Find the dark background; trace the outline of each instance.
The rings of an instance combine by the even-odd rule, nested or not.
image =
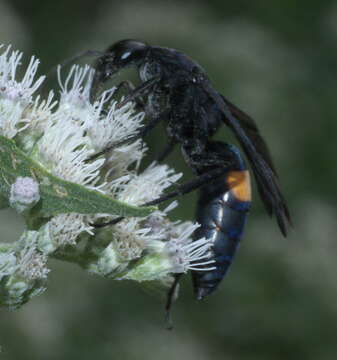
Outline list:
[[[328,360],[337,358],[337,323],[336,164],[336,99],[337,3],[329,0],[235,1],[176,1],[40,0],[0,0],[0,41],[25,51],[26,58],[35,53],[41,60],[41,71],[46,72],[54,65],[84,50],[103,49],[115,41],[125,38],[139,38],[152,44],[173,47],[186,52],[206,69],[216,88],[249,113],[256,119],[272,150],[294,220],[295,228],[287,239],[282,238],[275,222],[267,217],[256,194],[244,240],[233,268],[216,294],[201,302],[194,301],[188,275],[183,283],[181,295],[174,308],[175,329],[171,332],[164,329],[163,300],[148,295],[135,283],[114,281],[91,276],[74,265],[52,261],[48,290],[16,312],[0,309],[0,342],[3,359],[194,359],[290,359],[313,359]],[[22,223],[11,211],[1,211],[2,240],[14,239],[20,234]],[[196,194],[182,198],[179,209],[173,214],[174,218],[193,219]],[[188,180],[191,176],[178,151],[169,160],[170,165],[185,173]],[[151,149],[150,156],[162,146],[163,134],[161,129],[150,141]],[[232,141],[225,128],[218,137]]]

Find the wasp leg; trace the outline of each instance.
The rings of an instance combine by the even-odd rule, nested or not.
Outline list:
[[[135,90],[135,86],[128,80],[124,80],[117,85],[115,90],[114,92],[114,96],[124,89],[129,93],[133,92]],[[143,99],[139,97],[138,97],[133,100],[135,101],[137,110],[141,111],[145,111],[145,103]],[[102,109],[101,114],[101,115],[106,116],[108,113],[108,109]]]
[[[145,137],[148,133],[150,131],[160,122],[167,118],[168,111],[164,111],[158,116],[150,120],[150,122],[146,125],[134,136],[127,138],[115,143],[112,145],[106,148],[102,151],[95,154],[88,159],[88,161],[91,161],[115,148],[123,145],[129,142],[134,141],[140,138]],[[149,80],[145,82],[133,90],[127,96],[124,100],[117,105],[117,108],[121,108],[123,106],[127,103],[133,100],[142,95],[146,94],[152,87],[158,79],[158,77]]]
[[[183,274],[175,274],[174,279],[174,281],[171,286],[167,294],[167,300],[165,306],[165,310],[166,314],[165,317],[165,321],[167,325],[167,330],[172,330],[173,326],[171,316],[172,305],[176,298],[177,289],[179,284],[180,279],[182,275]]]
[[[175,140],[171,139],[166,145],[165,147],[159,154],[156,158],[156,161],[159,163],[163,161],[173,150],[176,144],[177,144]]]
[[[115,93],[118,93],[120,90],[125,89],[128,93],[128,95],[134,91],[135,90],[135,86],[128,80],[125,80],[123,81],[117,85],[117,89],[116,87]],[[134,99],[138,109],[144,112],[145,106],[144,100],[140,97],[142,95],[140,95]]]
[[[228,171],[227,166],[223,168],[217,168],[206,173],[184,184],[178,186],[176,190],[162,196],[158,198],[143,204],[142,206],[151,206],[159,204],[170,199],[174,197],[181,196],[188,193],[193,191],[201,187],[215,179],[224,175]],[[99,224],[90,224],[96,228],[100,228],[117,224],[125,218],[121,216],[108,222]]]
[[[94,224],[95,223],[89,224],[95,228],[101,228],[109,226],[115,225],[124,219],[125,218],[121,216],[119,217],[118,217],[110,221],[105,223],[102,223]]]
[[[130,142],[135,141],[146,136],[154,127],[162,121],[167,118],[168,111],[164,111],[158,116],[150,120],[148,124],[141,128],[141,129],[136,135],[129,137],[117,142],[106,148],[100,152],[97,153],[88,158],[88,162],[94,160],[100,156],[114,149]]]
[[[158,198],[148,202],[141,206],[151,206],[159,204],[170,199],[174,197],[181,196],[185,194],[189,193],[199,188],[213,180],[224,175],[228,171],[226,166],[225,168],[217,168],[206,173],[201,175],[198,177],[184,184],[177,186],[177,190],[173,191]]]
[[[126,96],[124,100],[117,105],[117,108],[120,108],[130,101],[134,101],[137,97],[145,95],[153,88],[153,86],[157,84],[161,77],[157,76],[146,81],[134,89]]]

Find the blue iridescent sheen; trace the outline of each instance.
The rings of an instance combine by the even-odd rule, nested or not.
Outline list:
[[[215,269],[206,271],[193,271],[192,274],[195,292],[198,299],[201,299],[214,291],[226,274],[230,266],[237,251],[244,229],[248,213],[251,203],[248,201],[241,201],[235,197],[234,192],[229,188],[227,178],[233,166],[223,176],[208,184],[201,189],[197,215],[197,221],[202,225],[195,231],[194,238],[197,239],[204,237],[211,240],[213,245],[210,250],[210,258],[214,260]],[[231,157],[234,162],[236,171],[246,171],[247,167],[237,148],[231,145]],[[249,182],[246,186],[250,186]]]

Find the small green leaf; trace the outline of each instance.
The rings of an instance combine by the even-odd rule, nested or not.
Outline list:
[[[41,199],[38,205],[40,214],[45,217],[65,213],[74,213],[89,214],[104,213],[113,215],[141,217],[148,215],[156,209],[156,207],[137,207],[126,204],[78,184],[63,180],[51,174],[36,162],[25,155],[23,151],[16,146],[14,141],[0,135],[0,195],[8,199],[11,186],[17,177],[31,177],[36,180],[39,184]]]

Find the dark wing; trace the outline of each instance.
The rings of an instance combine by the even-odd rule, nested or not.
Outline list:
[[[223,114],[225,124],[230,127],[236,136],[249,160],[257,182],[258,191],[268,213],[271,217],[275,213],[279,227],[283,235],[286,236],[289,225],[291,225],[291,220],[288,208],[285,200],[281,192],[277,174],[274,166],[267,146],[264,140],[261,136],[257,127],[253,119],[246,114],[213,89],[210,84],[204,84],[204,88],[213,99]]]

